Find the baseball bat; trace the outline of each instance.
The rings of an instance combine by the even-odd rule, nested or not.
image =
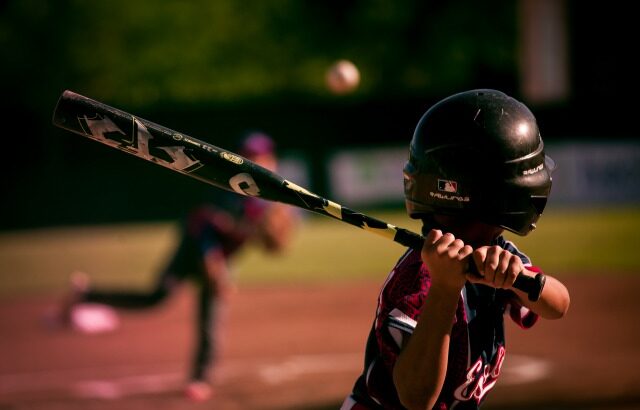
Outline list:
[[[339,220],[384,237],[404,246],[420,250],[425,238],[418,234],[355,211],[320,196],[237,154],[154,123],[68,90],[60,96],[53,114],[53,124],[56,126],[144,159],[222,189],[242,195],[258,197],[266,200],[284,203]],[[530,277],[520,274],[513,286],[525,292],[531,301],[538,300],[544,285],[544,275]],[[470,268],[476,268],[472,262]]]

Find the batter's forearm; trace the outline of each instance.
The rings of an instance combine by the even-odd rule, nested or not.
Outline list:
[[[423,306],[420,319],[413,333],[403,348],[394,368],[393,377],[395,386],[402,404],[409,409],[418,408],[422,409],[433,408],[444,383],[447,369],[450,337],[453,322],[460,294],[460,290],[442,289],[432,286]]]

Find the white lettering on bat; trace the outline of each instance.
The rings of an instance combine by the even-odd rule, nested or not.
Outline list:
[[[141,121],[134,117],[133,120],[135,133],[131,140],[117,140],[105,137],[105,133],[119,133],[126,137],[126,135],[109,117],[105,116],[102,118],[90,119],[85,116],[83,118],[87,125],[92,137],[99,140],[107,145],[131,151],[135,155],[173,169],[180,171],[187,172],[188,169],[193,170],[199,168],[193,166],[200,162],[193,159],[184,152],[185,146],[158,146],[154,148],[164,151],[170,158],[171,162],[153,155],[150,148],[150,142],[154,138],[147,128]],[[181,141],[183,137],[176,138],[174,135],[174,140]]]
[[[251,175],[247,173],[239,173],[229,179],[229,184],[232,189],[236,192],[242,195],[255,196],[260,196],[260,190],[255,181]]]
[[[118,132],[123,135],[127,135],[123,131],[118,128],[109,118],[105,116],[104,118],[98,119],[89,119],[86,115],[83,118],[89,128],[91,135],[101,140],[106,140],[105,133],[114,132]]]
[[[150,154],[149,147],[149,141],[153,139],[153,136],[149,132],[145,125],[140,122],[134,118],[134,122],[137,126],[137,146],[139,154],[144,158],[151,161],[154,157]]]

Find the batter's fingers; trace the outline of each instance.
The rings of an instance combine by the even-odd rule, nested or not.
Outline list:
[[[494,274],[493,282],[496,288],[503,288],[505,285],[507,277],[508,276],[506,272],[500,269],[497,269]]]
[[[454,241],[450,243],[447,249],[447,254],[452,258],[459,258],[459,255],[460,251],[465,245],[463,241],[459,239],[455,239]]]
[[[508,251],[504,251],[499,254],[499,258],[497,267],[496,268],[496,272],[498,272],[504,275],[507,271],[509,268],[511,261],[512,254]]]
[[[443,254],[447,252],[449,247],[456,239],[454,235],[450,233],[444,233],[437,241],[435,244],[436,245],[436,249],[438,254]]]
[[[481,276],[484,276],[485,272],[484,271],[484,261],[486,257],[486,247],[482,247],[477,249],[473,250],[472,256],[472,260],[476,267],[476,269]]]
[[[500,261],[500,253],[504,250],[497,246],[492,246],[487,248],[486,256],[484,262],[484,271],[485,275],[492,281],[495,276],[496,271],[498,268]]]
[[[432,245],[433,245],[443,236],[442,231],[441,231],[437,229],[431,229],[425,238],[425,244]]]
[[[498,282],[501,275],[497,270],[492,270],[494,271],[489,272],[488,278],[492,284],[497,285],[497,281]]]
[[[458,254],[461,260],[462,259],[469,257],[468,256],[472,254],[474,250],[473,249],[470,245],[465,245],[459,250]],[[470,261],[470,263],[473,263],[473,261]]]
[[[518,276],[524,269],[521,259],[516,255],[511,255],[508,268],[506,273],[505,282],[505,287],[508,288],[513,287],[514,282]]]
[[[494,283],[497,287],[508,288],[512,287],[518,275],[523,269],[521,261],[519,257],[505,250],[500,254],[500,262],[496,272],[496,276],[494,280]]]

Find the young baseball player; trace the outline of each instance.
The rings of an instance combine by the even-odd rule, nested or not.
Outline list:
[[[135,309],[154,306],[167,298],[188,277],[198,284],[196,344],[186,392],[189,398],[199,401],[208,399],[212,392],[209,372],[215,358],[218,315],[232,286],[232,279],[229,272],[229,260],[244,245],[250,241],[258,241],[270,252],[282,251],[289,242],[296,224],[296,217],[291,208],[285,205],[269,202],[253,197],[246,197],[213,189],[214,199],[191,211],[185,221],[180,242],[170,262],[157,279],[154,287],[147,292],[124,292],[93,289],[76,279],[76,289],[64,309],[67,313],[80,303],[97,303],[115,307]],[[263,132],[251,132],[244,138],[239,149],[239,154],[268,169],[275,170],[277,163],[273,140]]]
[[[404,171],[406,208],[411,218],[421,218],[426,239],[422,250],[410,249],[401,257],[383,285],[378,301],[375,319],[366,345],[365,368],[355,384],[352,393],[343,403],[342,409],[477,409],[497,382],[506,356],[506,348],[503,318],[506,314],[524,329],[533,326],[539,318],[556,319],[563,317],[569,306],[569,293],[562,283],[548,275],[539,299],[532,303],[525,293],[513,287],[517,275],[535,276],[543,271],[512,243],[501,235],[506,230],[524,236],[534,229],[550,194],[552,162],[546,155],[535,118],[525,105],[499,91],[485,89],[468,91],[453,95],[437,103],[424,114],[415,130]],[[478,270],[474,273],[469,269],[474,265]]]

